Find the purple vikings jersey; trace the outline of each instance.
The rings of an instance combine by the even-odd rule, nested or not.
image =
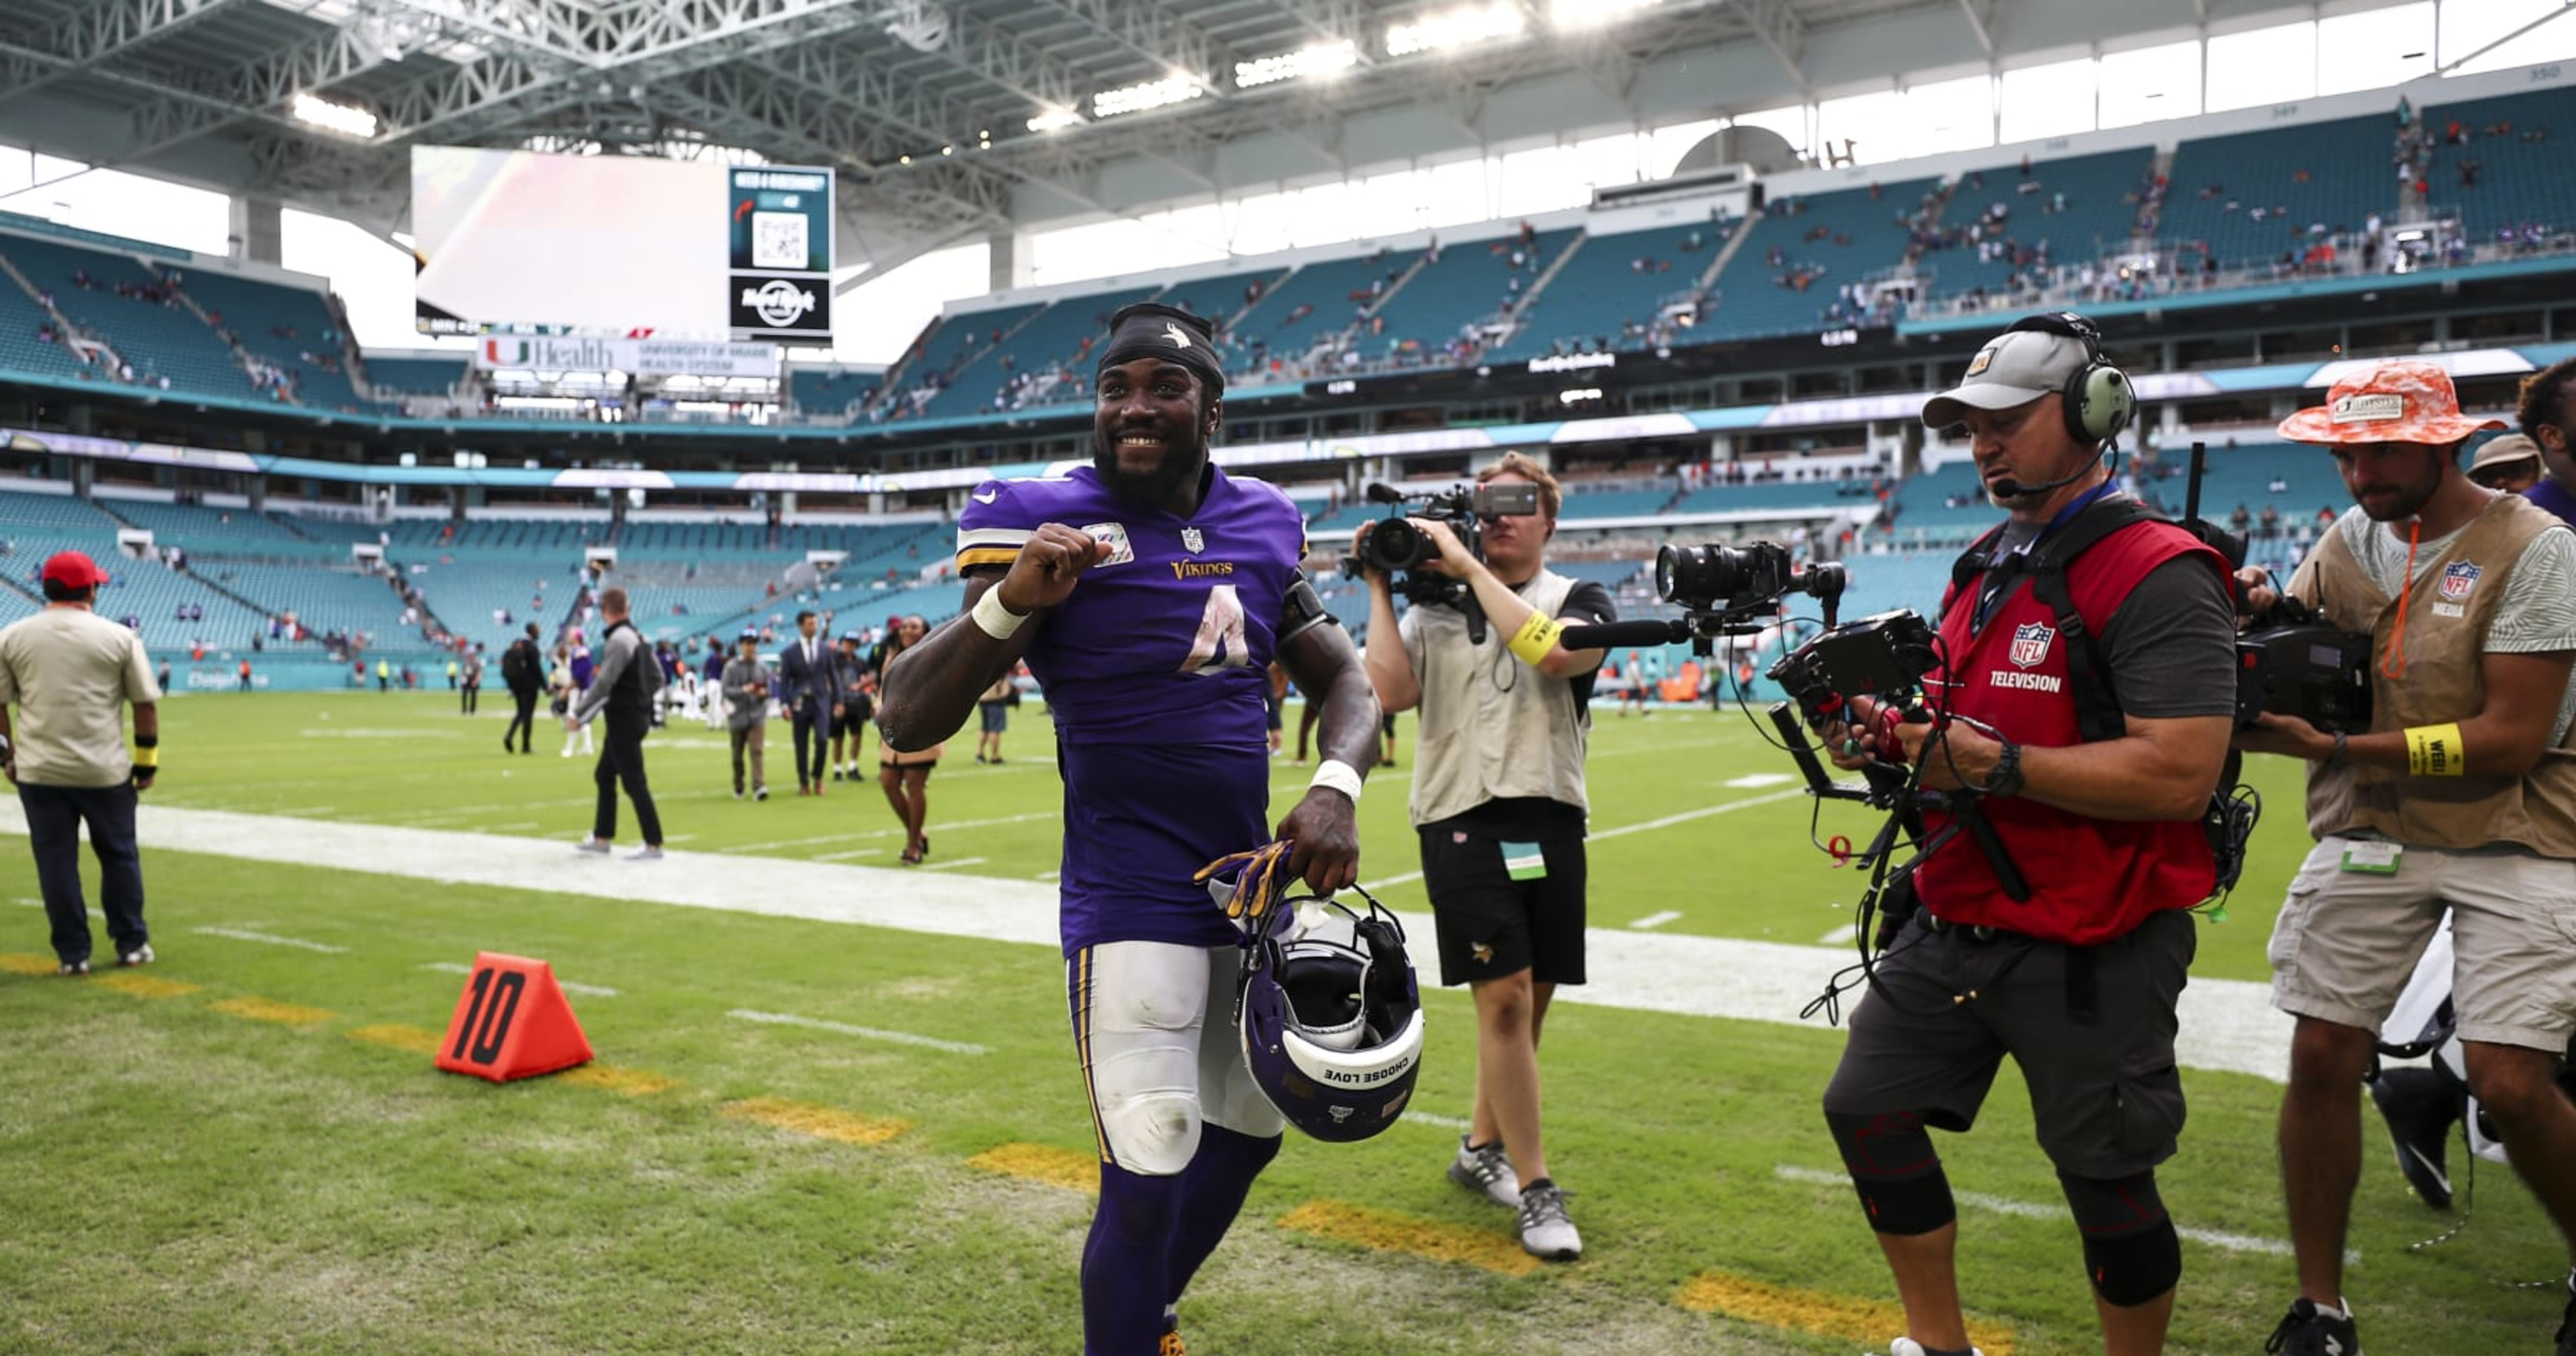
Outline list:
[[[1008,565],[1040,524],[1054,521],[1086,532],[1113,547],[1106,561],[1084,572],[1066,601],[1053,610],[1026,655],[1055,720],[1065,795],[1065,842],[1060,880],[1065,954],[1103,942],[1141,940],[1210,947],[1238,935],[1191,875],[1206,861],[1268,840],[1267,670],[1285,597],[1305,550],[1303,516],[1282,493],[1261,481],[1235,481],[1211,466],[1201,506],[1189,519],[1113,496],[1087,465],[1062,478],[993,481],[977,487],[959,521],[957,562],[961,570]]]

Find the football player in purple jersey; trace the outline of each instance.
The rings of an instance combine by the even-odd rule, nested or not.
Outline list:
[[[1279,1147],[1283,1121],[1250,1078],[1229,1015],[1241,932],[1192,875],[1214,859],[1275,839],[1285,847],[1285,872],[1324,894],[1357,880],[1356,800],[1374,757],[1378,707],[1355,648],[1302,576],[1303,516],[1277,488],[1225,475],[1208,455],[1221,419],[1223,376],[1207,321],[1168,306],[1140,303],[1117,312],[1098,354],[1093,462],[1059,478],[992,481],[974,489],[960,517],[958,555],[970,610],[894,660],[884,675],[879,722],[887,746],[920,749],[958,732],[986,688],[1024,658],[1041,684],[1055,728],[1066,825],[1060,884],[1070,1012],[1101,1158],[1100,1200],[1082,1261],[1085,1349],[1092,1356],[1167,1356],[1180,1350],[1174,1305]],[[1322,764],[1304,797],[1271,827],[1265,669],[1274,656],[1322,706]]]

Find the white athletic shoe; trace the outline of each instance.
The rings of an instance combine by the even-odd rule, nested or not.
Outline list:
[[[576,845],[576,851],[596,855],[608,855],[611,851],[611,843],[605,840],[587,838]]]
[[[1887,1356],[1925,1356],[1925,1348],[1909,1337],[1898,1337],[1890,1343]],[[1971,1347],[1972,1356],[1982,1356],[1981,1351]]]
[[[1497,1205],[1516,1210],[1520,1208],[1522,1201],[1515,1171],[1509,1161],[1503,1143],[1498,1140],[1479,1148],[1469,1148],[1462,1134],[1460,1150],[1447,1169],[1450,1179],[1462,1187],[1482,1195]]]
[[[1569,1261],[1579,1259],[1581,1252],[1580,1237],[1567,1212],[1564,1191],[1551,1182],[1522,1191],[1518,1228],[1519,1237],[1525,1251],[1544,1260]]]

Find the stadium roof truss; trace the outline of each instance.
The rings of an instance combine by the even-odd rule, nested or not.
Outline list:
[[[943,243],[1032,221],[1124,212],[1205,194],[1549,141],[1569,131],[1674,122],[1890,85],[1896,73],[1990,68],[2018,58],[2175,38],[2281,8],[2282,0],[1481,0],[1522,16],[1521,36],[1392,57],[1388,29],[1459,9],[1462,0],[417,0],[7,0],[10,22],[0,33],[0,136],[67,158],[159,174],[345,216],[386,232],[405,222],[410,146],[443,144],[736,155],[833,166],[843,175],[843,261],[886,268]],[[1239,86],[1237,64],[1348,43],[1347,67],[1332,76]],[[1098,95],[1175,78],[1198,93],[1133,113],[1101,115]],[[331,131],[294,116],[299,94],[372,114],[373,136]],[[1614,15],[1599,24],[1557,29],[1555,9]],[[1039,132],[1030,121],[1052,112],[1066,125]]]

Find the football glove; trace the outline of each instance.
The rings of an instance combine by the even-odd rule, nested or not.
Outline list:
[[[1286,872],[1292,844],[1282,839],[1257,848],[1227,855],[1211,862],[1194,874],[1193,881],[1204,884],[1229,870],[1235,873],[1234,889],[1220,901],[1228,917],[1239,922],[1265,920],[1285,894],[1293,879]],[[1212,896],[1222,885],[1221,881],[1211,889]]]

